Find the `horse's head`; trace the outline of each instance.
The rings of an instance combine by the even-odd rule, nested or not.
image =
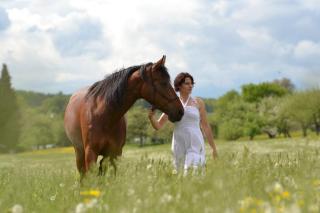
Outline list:
[[[162,111],[168,115],[170,121],[174,122],[181,120],[184,113],[184,109],[170,82],[170,77],[165,66],[165,55],[159,61],[153,64],[152,63],[148,64],[144,68],[140,69],[140,73],[143,80],[143,84],[141,88],[141,96],[150,103],[156,108]]]

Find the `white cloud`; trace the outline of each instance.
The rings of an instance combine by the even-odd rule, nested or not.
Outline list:
[[[71,81],[77,81],[81,80],[83,81],[87,79],[89,77],[86,75],[82,74],[68,73],[60,72],[62,73],[58,73],[55,78],[55,81],[59,83],[62,82],[60,83]]]
[[[300,2],[304,8],[305,7],[307,9],[311,10],[316,11],[320,9],[320,4],[319,0],[300,0]]]
[[[304,40],[302,41],[301,41],[295,46],[294,53],[295,57],[300,58],[298,59],[310,58],[310,57],[314,59],[316,58],[320,58],[320,43],[316,43],[312,41]]]
[[[17,88],[53,92],[61,91],[70,92],[99,80],[106,74],[120,68],[158,60],[163,54],[167,54],[167,64],[172,78],[182,70],[193,74],[197,83],[195,95],[215,96],[231,89],[237,88],[243,83],[264,81],[279,77],[291,77],[295,83],[302,83],[302,71],[306,76],[314,75],[316,68],[320,66],[316,59],[319,58],[320,31],[318,27],[320,7],[318,1],[313,0],[301,1],[280,1],[246,0],[235,1],[219,0],[215,1],[177,0],[151,1],[121,0],[117,1],[105,0],[88,1],[84,0],[58,0],[53,2],[46,0],[33,0],[29,3],[15,0],[4,2],[0,14],[8,14],[8,23],[5,29],[1,31],[2,22],[0,22],[0,62],[6,62],[13,77],[13,85]]]

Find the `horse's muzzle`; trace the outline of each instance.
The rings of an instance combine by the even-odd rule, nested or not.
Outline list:
[[[184,114],[184,110],[183,109],[179,109],[177,112],[169,114],[169,120],[172,122],[177,122],[181,120]]]

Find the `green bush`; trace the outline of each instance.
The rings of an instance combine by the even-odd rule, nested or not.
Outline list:
[[[236,120],[231,120],[226,122],[225,122],[220,126],[219,131],[221,138],[227,140],[235,140],[243,136],[243,129],[240,121]]]

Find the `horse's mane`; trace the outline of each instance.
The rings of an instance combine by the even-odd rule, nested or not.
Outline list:
[[[153,63],[148,63],[148,64],[132,66],[128,68],[124,68],[111,74],[107,76],[102,80],[94,83],[89,89],[86,95],[86,99],[91,98],[91,97],[96,98],[99,96],[101,96],[106,104],[111,104],[117,107],[121,106],[123,103],[123,98],[127,87],[128,79],[133,73],[134,72],[142,68],[142,72],[144,75],[144,71],[146,67]]]

